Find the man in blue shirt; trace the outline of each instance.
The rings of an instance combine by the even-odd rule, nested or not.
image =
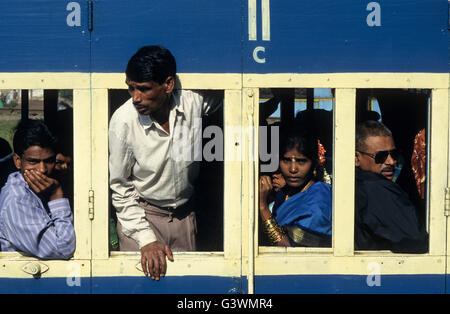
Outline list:
[[[19,122],[13,139],[14,153],[13,158],[15,166],[19,171],[10,174],[7,182],[0,194],[0,246],[2,251],[17,251],[44,259],[68,259],[73,255],[75,248],[75,235],[73,225],[73,218],[68,199],[64,197],[63,189],[54,175],[56,148],[56,139],[42,121],[36,120],[25,120]]]

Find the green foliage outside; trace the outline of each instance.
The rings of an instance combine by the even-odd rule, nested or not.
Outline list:
[[[20,116],[14,117],[16,116],[12,116],[8,117],[4,114],[2,113],[3,116],[0,116],[0,137],[6,139],[10,144],[12,150],[12,140],[14,132],[14,129],[20,119]]]

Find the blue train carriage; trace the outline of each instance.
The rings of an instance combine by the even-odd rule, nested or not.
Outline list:
[[[308,1],[241,0],[219,1],[143,1],[97,0],[91,1],[17,0],[0,3],[2,48],[0,52],[0,90],[22,90],[22,115],[30,115],[31,103],[27,100],[28,90],[43,90],[44,119],[54,119],[61,90],[69,93],[73,106],[74,210],[77,245],[74,257],[68,261],[45,261],[15,253],[0,252],[0,293],[379,293],[445,293],[448,249],[449,181],[449,8],[446,0],[383,1]],[[166,277],[157,283],[143,276],[139,252],[120,252],[113,247],[110,234],[114,213],[110,200],[108,181],[108,121],[113,111],[127,98],[124,71],[128,59],[140,46],[158,44],[168,47],[176,57],[178,65],[178,88],[222,90],[225,104],[216,121],[224,132],[222,149],[225,160],[202,165],[209,176],[201,176],[204,202],[199,220],[199,233],[203,238],[199,252],[179,252],[174,254],[175,262],[169,263]],[[260,107],[273,88],[285,88],[292,92],[292,101],[280,104],[279,110],[265,120],[268,124],[289,119],[307,110],[324,113],[318,125],[332,135],[326,145],[333,192],[333,228],[331,248],[282,248],[265,245],[259,232],[257,185],[261,163],[257,157],[260,147]],[[426,130],[427,153],[425,195],[421,207],[429,235],[429,251],[424,254],[396,254],[389,251],[354,251],[354,127],[361,111],[377,112],[379,118],[401,134],[399,143],[407,143],[418,127]],[[202,134],[206,143],[213,136]]]

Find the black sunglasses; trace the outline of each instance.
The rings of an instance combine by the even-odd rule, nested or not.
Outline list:
[[[358,151],[358,152],[366,155],[369,156],[374,159],[376,164],[383,164],[386,160],[389,155],[395,160],[399,160],[401,154],[399,150],[397,149],[392,149],[394,150],[383,151],[379,151],[374,154],[369,153],[361,151]]]

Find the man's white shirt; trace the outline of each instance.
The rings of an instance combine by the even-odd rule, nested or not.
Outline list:
[[[142,198],[157,206],[164,207],[177,207],[187,202],[194,192],[194,184],[199,172],[199,163],[195,161],[196,145],[201,144],[201,118],[213,112],[221,106],[222,99],[215,96],[187,90],[176,90],[171,95],[171,106],[169,116],[169,134],[157,122],[152,120],[150,116],[139,114],[130,99],[115,111],[110,121],[109,130],[109,161],[110,185],[112,192],[112,202],[117,212],[118,219],[121,224],[124,234],[134,239],[140,247],[157,240],[145,217],[145,210],[138,205],[138,199]]]

